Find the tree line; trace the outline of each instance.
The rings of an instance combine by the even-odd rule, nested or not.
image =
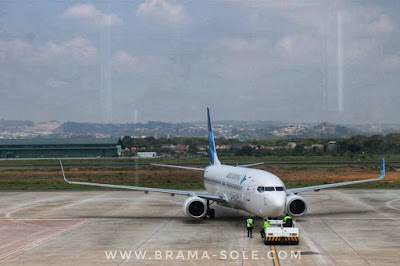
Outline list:
[[[400,154],[400,133],[393,133],[385,135],[375,135],[371,136],[357,135],[344,138],[322,139],[317,138],[269,139],[256,139],[244,141],[237,139],[215,138],[216,146],[238,144],[242,144],[242,148],[231,148],[218,150],[218,154],[225,155],[248,156],[265,156],[272,155],[276,156],[317,155],[327,155],[348,156],[363,155]],[[208,138],[190,137],[158,138],[151,137],[141,138],[132,138],[126,135],[122,140],[125,147],[147,148],[157,151],[162,151],[163,145],[189,145],[189,152],[194,154],[199,150],[198,147],[208,145]],[[304,149],[314,144],[320,144],[325,145],[323,149],[314,148],[312,149]],[[288,142],[296,142],[296,147],[291,149],[287,148]],[[328,143],[331,141],[337,142],[333,149],[328,149]],[[277,149],[268,149],[264,147],[274,147]]]

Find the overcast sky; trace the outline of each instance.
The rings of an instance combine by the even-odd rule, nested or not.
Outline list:
[[[400,1],[278,1],[266,0],[226,1],[222,0],[182,1],[174,0],[100,1],[8,1],[1,0],[0,8],[0,118],[41,121],[51,120],[89,122],[201,121],[206,119],[206,107],[210,106],[214,120],[278,120],[296,122],[339,122],[343,123],[390,122],[400,123],[400,15]],[[338,88],[338,13],[341,17],[343,57],[343,112],[339,109]]]

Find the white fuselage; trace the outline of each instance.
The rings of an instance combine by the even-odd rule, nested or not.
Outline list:
[[[266,171],[246,168],[223,165],[212,165],[205,168],[204,173],[203,180],[205,187],[208,192],[220,195],[224,195],[229,203],[228,207],[244,210],[257,216],[262,217],[277,217],[283,215],[286,207],[286,190],[283,183],[280,178]]]

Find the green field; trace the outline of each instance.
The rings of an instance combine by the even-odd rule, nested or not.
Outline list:
[[[243,156],[237,156],[221,157],[219,158],[222,163],[234,163],[271,162],[303,162],[307,163],[316,162],[375,162],[379,163],[381,159],[381,156],[366,156],[344,157],[325,155],[327,156],[271,156],[257,157],[253,156],[249,157]],[[178,164],[183,163],[188,164],[193,163],[198,164],[200,163],[206,165],[208,164],[208,157],[199,157],[195,158],[153,158],[149,159],[125,158],[105,158],[71,159],[62,159],[64,165],[73,164],[80,164],[84,165],[97,164],[138,164],[161,163]],[[4,159],[0,161],[0,166],[15,165],[50,165],[59,166],[59,159]],[[385,157],[386,161],[400,161],[400,155],[389,155]]]
[[[0,183],[0,191],[19,190],[116,190],[114,189],[104,188],[98,187],[79,185],[72,185],[65,183],[28,183],[30,184],[22,183]],[[163,188],[175,189],[204,190],[203,182],[192,182],[186,183],[181,183],[160,184],[157,186],[153,186],[146,183],[140,183],[134,185],[141,186]],[[380,182],[373,182],[342,187],[342,188],[346,189],[353,188],[400,188],[400,181],[390,182],[382,181]],[[327,184],[327,182],[300,182],[285,182],[286,188],[293,188]]]
[[[204,189],[201,178],[201,172],[184,171],[177,169],[154,167],[131,167],[126,164],[146,164],[155,162],[177,164],[183,163],[187,164],[194,163],[207,165],[208,157],[197,158],[177,159],[170,158],[150,159],[98,159],[64,159],[63,163],[66,169],[68,178],[81,181],[140,186],[182,189]],[[100,187],[70,185],[64,182],[59,167],[59,161],[55,159],[24,160],[0,160],[0,190],[14,190],[85,189],[96,190]],[[341,165],[294,165],[273,166],[272,169],[285,169],[294,177],[305,169],[311,173],[322,171],[334,171],[334,169],[343,169],[351,176],[351,169],[364,169],[363,173],[369,169],[378,176],[380,157],[358,158],[348,158],[328,156],[314,156],[270,157],[222,157],[221,161],[228,163],[259,162],[302,162],[306,163],[315,162],[345,162]],[[389,178],[384,181],[367,183],[350,186],[344,188],[400,188],[400,183],[397,172],[392,171]],[[296,181],[285,181],[287,188],[310,186],[314,185],[327,184],[327,181],[306,181],[293,179]],[[358,166],[356,165],[346,166],[346,162],[376,162],[376,164]],[[385,161],[400,161],[400,156],[388,156]],[[140,172],[140,178],[133,182],[135,174]],[[272,168],[264,165],[263,169],[268,170]],[[91,167],[91,165],[101,165],[101,167]]]

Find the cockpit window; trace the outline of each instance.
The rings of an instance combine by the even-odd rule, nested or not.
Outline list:
[[[275,187],[261,187],[261,186],[257,188],[257,192],[258,191],[261,193],[268,191],[275,191],[275,189]],[[278,187],[276,188],[278,192],[279,191],[283,191],[283,188],[281,187]],[[279,190],[278,189],[279,188],[281,189]]]
[[[276,187],[276,191],[284,191],[284,188],[282,187]]]

